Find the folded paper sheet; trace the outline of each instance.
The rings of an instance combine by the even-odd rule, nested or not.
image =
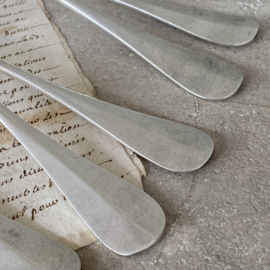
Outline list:
[[[59,240],[72,248],[77,249],[93,242],[96,238],[76,213],[71,206],[41,167],[10,133],[1,124],[0,131],[0,213]],[[0,75],[0,102],[47,135],[75,152],[141,188],[141,175],[144,174],[144,169],[138,158],[130,151],[106,134],[63,106],[42,94],[1,74]],[[75,61],[71,51],[56,27],[48,19],[43,4],[40,0],[0,0],[0,59],[4,60],[32,73],[79,92],[89,95],[94,96],[94,90],[92,84],[82,73]]]

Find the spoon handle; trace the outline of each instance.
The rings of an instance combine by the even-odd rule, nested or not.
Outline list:
[[[16,253],[27,262],[36,269],[53,270],[57,269],[60,270],[81,270],[81,265],[80,260],[76,253],[72,249],[56,240],[49,237],[39,232],[29,228],[2,215],[0,215],[0,241],[8,248]],[[11,260],[6,260],[10,258],[2,257],[4,253],[0,253],[0,269],[10,269],[11,264],[14,264],[14,258]],[[21,269],[21,265],[17,265],[16,269]],[[7,248],[5,253],[7,252]]]
[[[64,147],[39,131],[6,108],[4,105],[0,104],[0,120],[30,153],[43,168],[58,187],[86,224],[101,242],[115,253],[126,256],[136,253],[148,248],[156,242],[162,235],[165,225],[165,216],[160,206],[148,195],[138,188],[130,184],[126,181]]]
[[[171,43],[146,33],[122,25],[113,20],[93,11],[88,7],[75,0],[55,0],[79,14],[103,29],[112,35],[174,82],[192,94],[203,99],[216,100],[223,100],[233,95],[239,88],[242,83],[243,77],[242,73],[234,66],[214,57]]]
[[[258,31],[258,24],[254,19],[247,17],[217,12],[206,11],[194,7],[190,7],[179,4],[165,3],[154,2],[146,0],[109,0],[111,1],[139,11],[172,26],[182,30],[192,35],[202,39],[216,44],[228,46],[241,46],[250,43],[255,37]]]
[[[214,144],[211,138],[203,132],[197,129],[184,125],[163,119],[147,115],[113,105],[70,90],[43,79],[12,65],[0,60],[0,71],[16,79],[49,96],[83,117],[87,120],[103,130],[123,144],[150,161],[166,169],[177,172],[179,171],[183,172],[192,171],[200,168],[208,161],[212,154],[214,149]]]

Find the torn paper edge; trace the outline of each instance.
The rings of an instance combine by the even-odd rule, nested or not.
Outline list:
[[[58,36],[62,44],[62,45],[70,59],[78,71],[78,72],[84,83],[87,90],[87,94],[92,96],[93,97],[97,98],[97,96],[94,87],[92,83],[84,74],[78,63],[75,58],[74,54],[70,48],[66,39],[57,26],[50,20],[50,16],[48,11],[46,9],[42,0],[37,0],[38,3],[44,11],[45,14],[49,20],[54,30]],[[128,148],[124,146],[119,142],[125,150],[125,152],[139,172],[141,176],[141,177],[145,177],[146,175],[146,171],[141,161],[138,157],[133,151]],[[142,178],[141,180],[142,183]]]

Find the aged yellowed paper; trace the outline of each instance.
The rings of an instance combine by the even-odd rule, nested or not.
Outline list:
[[[79,217],[58,189],[40,166],[20,144],[2,125],[0,131],[0,213],[57,239],[74,249],[82,247],[95,241],[95,237]],[[4,60],[32,73],[71,89],[94,97],[94,89],[89,80],[83,75],[68,46],[56,27],[48,19],[43,4],[40,0],[0,0],[0,59]],[[28,87],[0,74],[0,102],[44,133],[75,152],[139,187],[142,188],[141,179],[144,169],[138,158],[130,151],[106,134],[60,104]]]

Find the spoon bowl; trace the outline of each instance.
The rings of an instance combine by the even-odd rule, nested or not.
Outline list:
[[[103,130],[123,144],[148,160],[165,169],[176,172],[187,172],[196,170],[202,167],[211,157],[214,149],[214,144],[211,138],[205,133],[195,128],[174,122],[144,114],[116,106],[93,98],[70,90],[43,79],[12,65],[0,60],[0,71],[24,83],[54,99],[83,117],[87,120]]]

